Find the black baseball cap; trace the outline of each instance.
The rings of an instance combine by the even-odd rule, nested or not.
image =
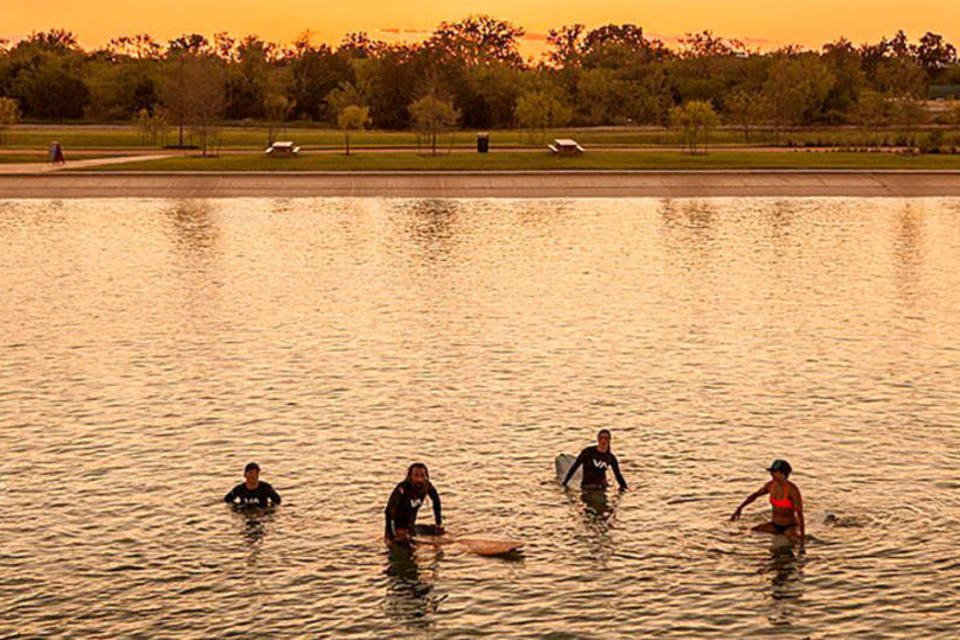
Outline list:
[[[785,460],[779,459],[775,459],[767,469],[767,471],[772,472],[781,471],[785,476],[789,476],[792,471],[791,465]]]
[[[246,473],[252,470],[255,470],[260,471],[260,466],[255,462],[251,462],[246,465],[244,469],[244,473]]]

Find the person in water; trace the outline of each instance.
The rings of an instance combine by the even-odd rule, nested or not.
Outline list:
[[[244,482],[237,485],[223,498],[225,502],[238,507],[247,507],[256,506],[264,508],[270,505],[280,505],[281,497],[269,483],[259,480],[260,468],[256,462],[249,462],[244,469]]]
[[[769,494],[769,500],[772,506],[772,517],[770,522],[755,526],[751,529],[756,532],[785,534],[792,539],[801,541],[805,540],[805,525],[802,498],[799,488],[787,479],[793,469],[788,461],[777,459],[767,469],[771,475],[771,480],[744,500],[737,508],[730,518],[735,521],[740,518],[743,508],[765,494]]]
[[[597,445],[588,447],[582,450],[567,473],[562,483],[564,488],[581,465],[583,469],[581,488],[587,490],[605,489],[608,485],[606,470],[611,468],[621,491],[627,489],[627,484],[620,471],[618,460],[610,450],[611,432],[606,429],[601,429],[597,435]]]
[[[385,511],[385,537],[388,542],[408,543],[414,534],[427,535],[442,535],[444,531],[442,525],[441,501],[438,493],[430,481],[428,467],[423,463],[417,462],[409,466],[405,480],[397,484],[390,496]],[[435,525],[415,525],[417,514],[426,497],[430,498],[433,509]]]

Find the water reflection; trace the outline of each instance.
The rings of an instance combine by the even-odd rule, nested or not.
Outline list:
[[[589,519],[604,523],[608,526],[612,526],[616,519],[616,504],[619,500],[619,495],[613,498],[609,497],[606,491],[590,490],[583,490],[580,494],[580,500],[584,506],[583,515]]]
[[[797,608],[804,591],[803,586],[803,573],[804,555],[802,551],[798,551],[788,542],[783,541],[781,536],[774,536],[770,546],[769,555],[759,570],[761,574],[769,575],[770,584],[768,592],[772,601],[768,619],[774,626],[784,626],[791,625],[797,621],[798,615]]]
[[[604,567],[617,550],[613,536],[617,521],[617,506],[619,502],[620,494],[609,496],[606,491],[582,491],[567,489],[566,491],[570,504],[576,509],[578,525],[576,537],[585,544],[586,552],[600,568]]]
[[[243,538],[251,545],[258,545],[262,542],[268,531],[268,525],[272,522],[274,515],[273,510],[251,509],[234,509],[243,523],[242,532]]]
[[[411,239],[424,250],[424,258],[433,261],[441,261],[447,258],[456,243],[456,229],[458,222],[458,205],[457,201],[441,200],[424,200],[412,203],[405,207],[404,228]]]
[[[172,207],[164,212],[165,216],[170,221],[170,236],[178,250],[187,255],[203,255],[208,253],[215,247],[220,236],[220,230],[214,223],[212,207],[211,203],[205,200],[179,200],[172,203]]]
[[[958,537],[958,392],[960,202],[819,200],[599,201],[540,202],[371,200],[219,201],[102,200],[0,204],[0,450],[9,451],[9,476],[28,478],[7,529],[0,593],[23,593],[25,575],[57,588],[0,612],[0,633],[42,636],[79,623],[75,635],[147,636],[492,637],[545,637],[561,628],[574,637],[714,637],[858,635],[933,636],[960,625],[960,608],[943,588],[960,577],[952,544]],[[520,538],[528,545],[524,562],[507,563],[448,548],[441,573],[436,550],[385,550],[379,541],[384,492],[396,479],[388,472],[422,456],[430,461],[452,519],[480,525],[477,535]],[[767,551],[768,540],[717,535],[712,530],[775,451],[798,451],[813,534],[829,539],[806,562],[791,549]],[[203,522],[184,524],[163,490],[172,464],[218,494],[230,451],[239,447],[276,462],[277,476],[291,478],[290,500],[312,505],[309,519],[287,510],[263,517],[204,509]],[[592,496],[534,487],[558,452],[587,424],[617,425],[617,454],[645,484],[633,492]],[[89,561],[136,547],[138,570],[88,578],[63,560],[65,546],[82,540]],[[99,506],[89,516],[83,504],[64,495],[64,478],[80,478]],[[246,602],[253,591],[261,603],[256,616],[223,616],[223,602]],[[183,592],[183,568],[203,576],[200,591]],[[114,620],[89,618],[90,601],[117,613]],[[840,515],[833,524],[815,516],[827,507]],[[880,388],[887,403],[868,402]]]
[[[428,627],[431,623],[427,617],[437,612],[440,604],[444,598],[433,594],[434,587],[443,553],[440,549],[418,550],[409,546],[396,544],[390,546],[387,552],[387,565],[384,572],[387,577],[386,610],[393,619],[418,627]],[[429,557],[428,563],[422,568],[419,563],[422,559],[421,555]]]
[[[895,238],[894,252],[896,257],[897,289],[902,298],[910,301],[916,297],[922,262],[923,237],[922,222],[923,213],[918,206],[908,204],[901,209],[898,215]]]

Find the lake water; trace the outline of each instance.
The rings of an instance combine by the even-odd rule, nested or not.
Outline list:
[[[0,636],[445,638],[808,637],[957,637],[960,614],[960,199],[687,199],[683,200],[96,200],[0,202],[0,485]],[[424,460],[442,497],[447,527],[460,533],[524,540],[523,554],[505,559],[477,557],[453,546],[390,554],[381,541],[385,500],[411,460]],[[727,520],[735,505],[768,478],[764,468],[777,457],[790,459],[805,500],[811,538],[803,553],[746,530],[769,517],[769,504],[758,500],[737,524]],[[589,445],[598,427],[607,427],[631,490],[598,506],[555,484],[553,458]],[[220,500],[253,459],[285,499],[275,512],[253,518],[230,511]]]

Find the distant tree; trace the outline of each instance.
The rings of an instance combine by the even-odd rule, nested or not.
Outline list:
[[[8,95],[17,99],[25,113],[37,118],[54,120],[75,119],[82,117],[90,99],[90,91],[81,77],[81,61],[76,55],[62,55],[47,53],[36,56],[34,65],[21,69],[11,84]]]
[[[171,51],[166,58],[162,68],[159,89],[159,97],[169,114],[178,131],[178,147],[184,147],[184,131],[188,121],[191,107],[188,87],[189,79],[187,68],[191,60],[191,54],[183,50],[177,49]]]
[[[14,99],[6,97],[0,97],[0,146],[4,146],[7,142],[7,130],[12,126],[19,122],[21,116],[18,104]]]
[[[583,35],[585,31],[585,25],[577,23],[577,24],[549,30],[546,40],[547,46],[546,59],[551,66],[562,69],[579,66],[583,49]]]
[[[203,155],[207,155],[211,139],[215,134],[226,103],[224,70],[220,60],[210,53],[198,53],[201,49],[179,49],[169,56],[163,72],[160,88],[161,100],[170,113],[178,129],[178,146],[184,147],[183,130],[188,126],[199,135]]]
[[[571,120],[572,110],[561,102],[554,94],[545,90],[539,90],[524,94],[518,99],[516,107],[516,120],[521,129],[526,130],[530,140],[534,142],[543,142],[547,128],[563,127]]]
[[[437,151],[437,137],[439,132],[447,130],[455,126],[460,118],[460,112],[454,108],[452,104],[433,95],[427,95],[410,104],[409,109],[416,130],[430,140],[433,156]]]
[[[917,62],[927,75],[928,79],[934,80],[944,68],[957,62],[957,51],[953,45],[945,41],[941,35],[927,32],[922,38],[914,50],[916,55]]]
[[[821,58],[834,77],[834,83],[824,101],[824,111],[829,120],[836,121],[851,111],[856,104],[866,83],[866,77],[862,69],[860,55],[850,42],[842,38],[837,41],[823,46]]]
[[[107,50],[115,60],[126,58],[140,60],[158,60],[161,55],[161,46],[148,34],[142,33],[131,36],[121,36],[110,40],[107,46]]]
[[[706,30],[695,34],[688,33],[680,41],[683,47],[680,53],[681,57],[688,58],[707,58],[746,54],[747,50],[745,43],[735,39],[727,39],[714,35],[712,31]]]
[[[21,44],[37,49],[60,54],[75,53],[79,53],[79,45],[76,37],[72,32],[61,29],[52,29],[46,32],[35,32],[30,34]]]
[[[226,102],[224,69],[219,60],[211,56],[204,56],[196,59],[188,68],[188,98],[190,102],[190,117],[194,131],[199,135],[202,155],[208,155],[213,140],[217,137]]]
[[[464,65],[468,67],[496,61],[521,66],[523,61],[518,49],[518,42],[525,34],[524,29],[508,22],[485,15],[476,15],[454,23],[442,22],[424,44],[425,49],[438,53],[441,60],[448,63]]]
[[[338,115],[348,106],[362,106],[366,103],[364,97],[360,89],[354,83],[346,82],[328,93],[325,100],[328,106],[329,111]]]
[[[946,114],[946,122],[954,128],[957,140],[960,141],[960,100],[952,99],[951,98],[949,107]]]
[[[271,92],[269,86],[274,67],[274,56],[275,46],[251,35],[235,42],[229,42],[222,36],[219,42],[221,60],[226,55],[232,57],[226,67],[226,101],[225,114],[228,119],[259,119],[264,117],[264,107],[267,96]]]
[[[681,107],[674,107],[670,113],[671,126],[681,131],[684,144],[690,153],[697,154],[701,148],[703,153],[707,152],[710,131],[716,127],[719,121],[717,116],[710,104],[704,101],[689,101]]]
[[[152,112],[145,108],[141,108],[136,115],[135,120],[140,136],[140,143],[146,145],[161,145],[165,144],[166,132],[168,125],[166,110],[161,107],[155,106]]]
[[[922,104],[926,87],[926,75],[914,59],[905,56],[884,59],[877,69],[875,75],[878,91],[884,94],[885,99],[888,104],[890,114],[897,124],[905,129],[905,138],[901,142],[911,147],[916,146],[916,126],[926,121],[927,113]]]
[[[884,95],[874,91],[865,91],[860,95],[856,109],[853,115],[863,132],[864,143],[870,145],[877,144],[877,133],[881,126],[886,123],[888,115],[888,102]]]
[[[816,54],[780,54],[776,58],[769,72],[768,79],[764,87],[764,94],[769,103],[775,127],[775,135],[778,140],[780,128],[785,125],[800,124],[814,120],[822,113],[825,100],[835,83],[835,77]]]
[[[750,128],[759,124],[763,116],[762,110],[757,107],[763,107],[764,97],[760,91],[750,91],[742,87],[728,94],[724,104],[729,117],[729,122],[733,124],[742,130],[745,142],[750,142]]]
[[[285,123],[295,105],[282,93],[272,93],[264,97],[262,110],[267,123],[267,146],[272,145],[276,141],[277,137],[284,129]]]
[[[156,63],[152,61],[142,61],[130,59],[122,62],[115,62],[100,60],[87,62],[85,66],[84,80],[89,90],[89,99],[85,114],[89,119],[113,121],[126,120],[141,109],[151,110],[158,101],[156,82]]]
[[[350,130],[363,130],[369,121],[369,108],[356,105],[347,105],[342,109],[338,115],[338,125],[345,137],[345,154],[350,156]]]
[[[307,117],[315,120],[332,122],[337,114],[329,110],[326,99],[330,92],[342,84],[353,80],[353,69],[346,57],[338,55],[327,45],[314,46],[304,37],[294,43],[295,49],[288,58],[292,76],[289,94],[295,104],[294,116]]]

